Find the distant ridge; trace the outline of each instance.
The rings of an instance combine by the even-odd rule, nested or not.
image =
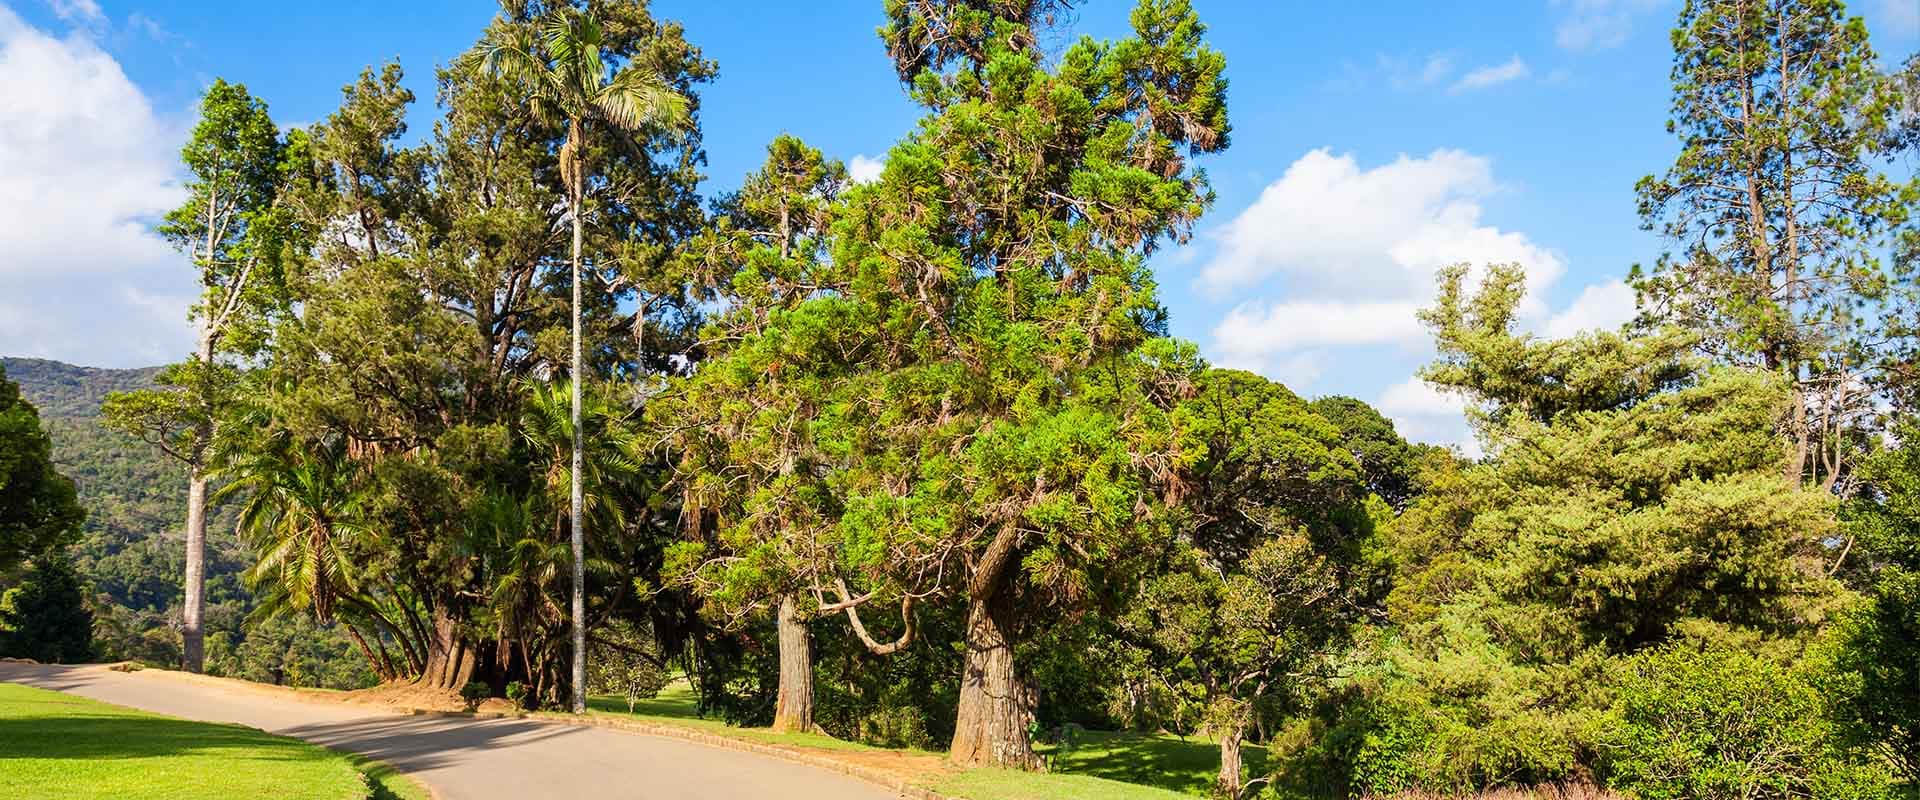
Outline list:
[[[114,369],[79,366],[46,359],[14,357],[0,357],[0,366],[4,366],[8,378],[19,385],[24,396],[38,408],[42,418],[92,418],[98,416],[100,404],[108,393],[150,387],[161,367]]]

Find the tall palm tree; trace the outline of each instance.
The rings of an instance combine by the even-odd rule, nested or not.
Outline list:
[[[535,113],[565,120],[566,138],[558,158],[572,225],[572,332],[571,355],[573,440],[571,502],[573,657],[573,711],[585,713],[585,633],[583,503],[581,482],[583,447],[579,437],[583,370],[581,351],[581,267],[583,199],[586,179],[584,139],[590,128],[600,127],[616,133],[631,133],[653,124],[680,124],[687,116],[686,99],[674,91],[662,76],[630,64],[618,69],[602,50],[603,32],[594,15],[566,7],[550,13],[538,26],[502,25],[491,31],[477,52],[480,68],[487,74],[515,81],[526,87]]]

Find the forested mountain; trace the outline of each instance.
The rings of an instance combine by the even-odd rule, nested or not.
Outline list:
[[[183,570],[180,535],[186,472],[147,444],[101,425],[99,408],[107,393],[152,387],[160,368],[110,369],[78,366],[44,359],[0,357],[6,375],[38,409],[60,471],[75,482],[87,516],[81,541],[73,548],[74,563],[93,595],[97,655],[104,660],[134,659],[173,667],[179,659],[178,611]],[[211,509],[209,528],[209,629],[213,631],[209,670],[274,682],[342,687],[367,683],[371,677],[357,658],[348,658],[344,638],[305,623],[295,634],[276,630],[271,647],[262,636],[250,644],[243,620],[254,604],[239,577],[250,558],[234,534],[234,502]]]

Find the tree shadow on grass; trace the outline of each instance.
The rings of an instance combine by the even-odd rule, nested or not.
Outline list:
[[[1206,795],[1219,769],[1219,748],[1216,743],[1197,738],[1183,740],[1171,737],[1124,733],[1088,732],[1067,753],[1056,755],[1053,767],[1055,773],[1091,776],[1129,783],[1155,786],[1188,794]],[[1243,777],[1265,775],[1268,754],[1263,747],[1243,746]]]

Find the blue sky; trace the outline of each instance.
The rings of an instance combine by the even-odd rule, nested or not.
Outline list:
[[[1659,249],[1633,216],[1633,181],[1670,163],[1676,147],[1663,128],[1668,100],[1669,39],[1679,0],[1536,0],[1348,3],[1193,0],[1229,64],[1232,148],[1205,162],[1220,197],[1190,246],[1162,251],[1154,263],[1177,335],[1196,341],[1215,362],[1257,370],[1310,395],[1348,393],[1383,407],[1410,437],[1463,443],[1458,406],[1409,377],[1431,352],[1409,313],[1425,301],[1435,267],[1456,261],[1522,261],[1531,278],[1525,325],[1550,335],[1621,321],[1632,303],[1619,278]],[[432,69],[468,47],[496,8],[484,0],[278,4],[177,0],[0,0],[0,169],[0,204],[25,222],[0,235],[0,352],[122,367],[176,359],[187,350],[191,272],[142,226],[178,199],[172,162],[198,93],[216,75],[247,84],[285,125],[312,122],[335,108],[341,87],[367,65],[398,57],[419,97],[432,98]],[[860,167],[883,155],[919,114],[903,96],[875,36],[879,0],[785,3],[655,0],[655,14],[683,22],[690,38],[721,66],[703,98],[710,192],[727,189],[760,160],[767,140],[788,131]],[[1920,0],[1855,0],[1889,62],[1920,49]],[[1128,0],[1079,2],[1073,33],[1107,38],[1125,32]],[[424,131],[434,112],[423,104],[413,119]]]

